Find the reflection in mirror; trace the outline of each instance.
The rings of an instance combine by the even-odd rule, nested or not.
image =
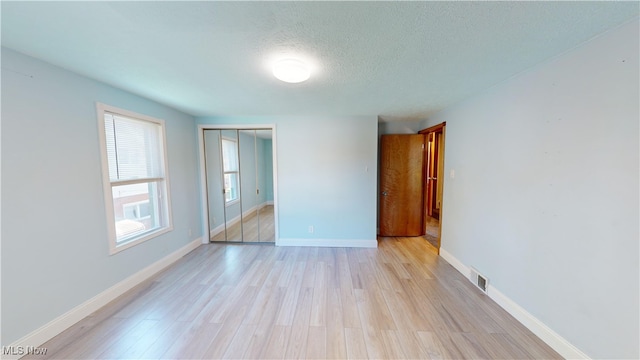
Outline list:
[[[225,202],[222,190],[223,176],[222,172],[220,130],[204,130],[203,134],[204,138],[205,166],[208,210],[209,216],[209,229],[211,241],[226,241],[225,226]]]
[[[255,130],[241,130],[239,133],[239,142],[241,165],[241,178],[242,202],[243,214],[242,218],[243,242],[260,242],[259,236],[258,209],[259,204],[256,197],[258,192],[258,183],[260,176],[257,171],[256,146]]]
[[[240,200],[242,196],[242,190],[240,186],[240,180],[241,176],[240,169],[240,161],[238,149],[238,130],[221,130],[221,141],[223,178],[224,192],[226,236],[226,241],[231,242],[242,242],[242,225],[241,221],[242,207],[242,203]]]

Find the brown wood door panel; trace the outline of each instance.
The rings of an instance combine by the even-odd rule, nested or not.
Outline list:
[[[423,147],[426,135],[418,134],[416,135],[383,135],[381,139],[380,202],[380,218],[379,223],[381,236],[419,236],[424,234],[423,217],[424,204],[423,189],[424,184],[423,177],[424,173],[423,162]]]

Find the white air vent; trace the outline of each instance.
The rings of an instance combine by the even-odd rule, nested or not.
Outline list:
[[[488,286],[489,280],[484,276],[479,273],[476,269],[472,268],[470,268],[470,281],[477,287],[482,291],[485,293],[487,293]]]

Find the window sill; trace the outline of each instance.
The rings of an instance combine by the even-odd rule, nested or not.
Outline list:
[[[239,203],[240,200],[238,199],[234,200],[233,200],[225,203],[225,207],[228,207],[236,204]]]
[[[121,243],[117,243],[112,239],[110,243],[110,255],[113,255],[117,253],[132,247],[141,243],[145,242],[161,235],[169,232],[173,230],[172,225],[167,227],[161,228],[151,232],[143,234],[141,236],[133,238]]]

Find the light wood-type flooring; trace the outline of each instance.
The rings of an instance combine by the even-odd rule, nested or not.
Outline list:
[[[243,218],[242,222],[238,221],[227,227],[226,232],[224,230],[211,237],[211,241],[218,242],[222,242],[226,241],[233,242],[266,242],[275,243],[275,232],[274,205],[265,205],[257,211],[253,211]]]
[[[478,290],[451,266],[435,254],[435,249],[421,237],[411,238],[380,238],[378,249],[288,247],[230,244],[210,244],[201,246],[158,275],[134,289],[43,345],[48,351],[46,358],[75,359],[305,359],[375,358],[380,359],[543,359],[561,357]]]

